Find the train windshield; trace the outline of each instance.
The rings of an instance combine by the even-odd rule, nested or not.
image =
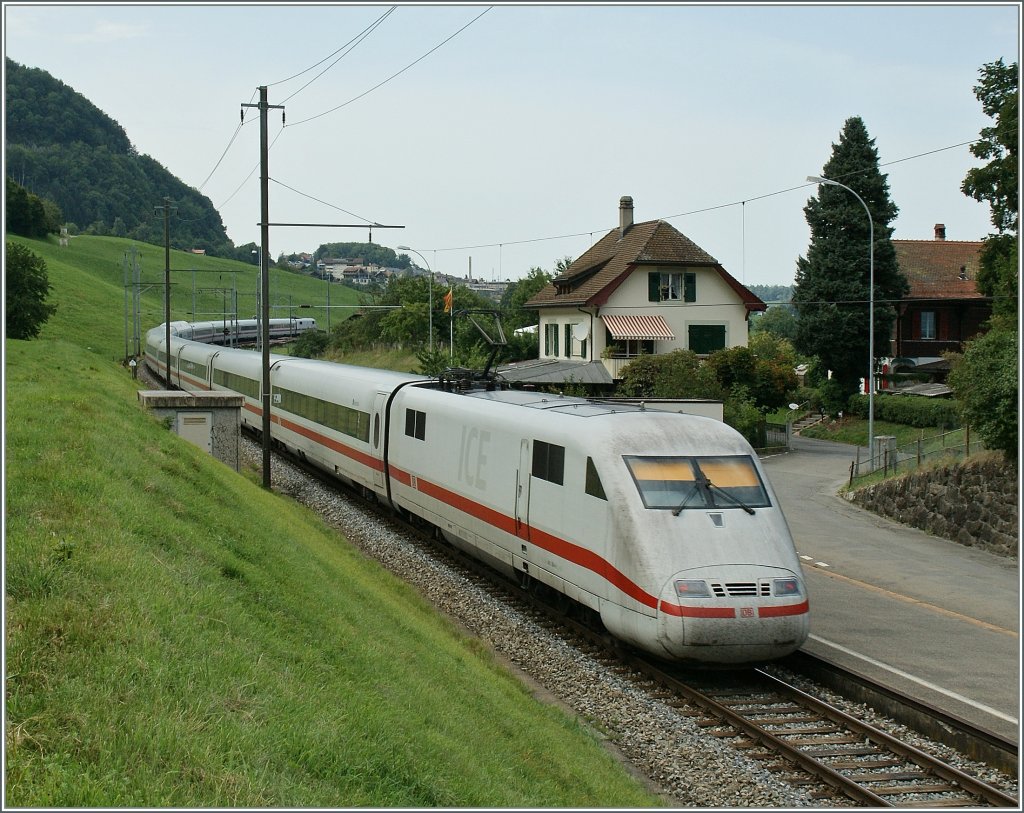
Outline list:
[[[753,461],[748,455],[713,457],[666,457],[624,456],[624,460],[634,480],[646,509],[671,509],[677,514],[683,510],[694,509],[741,509],[752,513],[754,508],[769,507],[771,503]]]

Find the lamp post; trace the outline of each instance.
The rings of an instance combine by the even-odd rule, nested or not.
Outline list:
[[[252,249],[251,254],[257,256],[258,268],[259,272],[257,280],[256,293],[256,350],[262,352],[262,343],[261,296],[260,296],[263,277],[263,261],[262,250]]]
[[[873,220],[866,204],[859,194],[849,187],[836,181],[817,176],[807,176],[807,182],[837,186],[845,189],[856,197],[864,208],[868,218],[869,230],[869,347],[868,388],[869,403],[868,418],[868,441],[871,469],[874,470],[874,437],[873,433],[874,415],[874,304],[875,297],[874,290],[873,245]]]
[[[430,351],[433,352],[433,341],[432,318],[433,307],[432,306],[432,289],[433,273],[428,262],[422,254],[409,246],[399,245],[396,249],[406,251],[410,251],[417,255],[425,264],[428,270],[428,287],[429,307],[428,314],[429,320],[428,324],[429,336],[428,342]]]

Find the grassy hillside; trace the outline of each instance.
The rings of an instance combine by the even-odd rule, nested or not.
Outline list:
[[[39,241],[8,235],[8,241],[20,242],[45,259],[54,288],[53,299],[59,310],[44,330],[42,337],[67,339],[112,359],[125,356],[125,264],[133,246],[139,259],[143,289],[141,307],[142,334],[164,321],[165,256],[163,247],[112,237],[74,236],[67,247],[60,247],[56,240]],[[171,250],[170,254],[171,278],[171,319],[204,321],[220,319],[231,309],[232,290],[237,292],[239,318],[255,317],[259,276],[257,267],[231,260]],[[270,277],[271,317],[313,317],[323,329],[327,327],[327,282],[272,267]],[[337,284],[331,286],[332,326],[351,315],[352,310],[341,306],[357,304],[357,292]]]
[[[134,384],[120,365],[123,325],[117,263],[125,241],[84,238],[53,263],[57,248],[25,241],[48,261],[59,311],[36,342],[6,341],[6,804],[13,807],[632,807],[657,805],[607,754],[593,735],[560,711],[533,701],[523,686],[431,609],[419,595],[353,549],[304,508],[271,493],[180,439],[139,408]]]

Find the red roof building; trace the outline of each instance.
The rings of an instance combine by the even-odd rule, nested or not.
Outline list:
[[[909,370],[926,363],[933,368],[949,368],[941,360],[942,353],[949,351],[962,352],[964,342],[983,331],[983,325],[992,314],[992,299],[979,293],[976,284],[983,241],[946,241],[944,224],[935,224],[934,240],[892,240],[899,266],[910,284],[910,291],[898,305],[898,316],[892,339],[892,356],[906,361],[895,365]]]

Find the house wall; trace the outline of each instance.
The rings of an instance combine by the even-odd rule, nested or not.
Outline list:
[[[681,268],[677,266],[641,266],[615,291],[601,310],[604,314],[636,312],[662,315],[676,337],[675,341],[656,342],[656,352],[660,354],[679,349],[690,349],[689,330],[690,325],[725,325],[725,347],[746,346],[748,338],[745,307],[738,302],[736,294],[713,268]],[[648,300],[648,273],[656,271],[667,273],[689,271],[696,272],[696,301],[692,303],[678,301],[655,303]],[[605,328],[601,325],[600,350],[604,350]]]
[[[592,350],[594,334],[601,334],[603,339],[604,327],[596,317],[592,317],[591,312],[581,312],[575,309],[553,309],[548,312],[541,312],[538,332],[539,358],[556,358],[577,361],[588,361],[600,358],[600,350]],[[566,327],[572,334],[572,327],[582,322],[592,333],[583,343],[570,335],[570,354],[566,354]],[[547,352],[548,344],[548,330],[553,325],[557,332],[557,354]]]
[[[539,358],[569,358],[573,360],[599,360],[607,345],[607,331],[598,314],[637,314],[662,316],[675,336],[675,341],[654,341],[654,354],[665,354],[677,349],[690,349],[689,333],[691,325],[710,325],[725,326],[725,347],[746,346],[748,339],[746,310],[732,289],[713,268],[693,268],[642,266],[620,285],[601,309],[586,309],[585,313],[575,308],[558,309],[554,308],[541,310],[538,336]],[[671,272],[690,271],[696,273],[696,301],[692,303],[677,301],[656,303],[649,301],[648,273],[660,270]],[[576,339],[571,340],[571,355],[566,354],[566,327],[583,322],[591,330],[585,347]],[[550,325],[558,326],[558,354],[548,352]]]
[[[991,307],[986,303],[964,301],[949,303],[937,301],[922,303],[912,302],[904,305],[895,328],[896,338],[893,356],[938,356],[947,351],[962,351],[964,343],[980,333],[986,320],[991,316]],[[924,310],[934,313],[935,327],[935,337],[927,339],[921,336],[921,314]]]

